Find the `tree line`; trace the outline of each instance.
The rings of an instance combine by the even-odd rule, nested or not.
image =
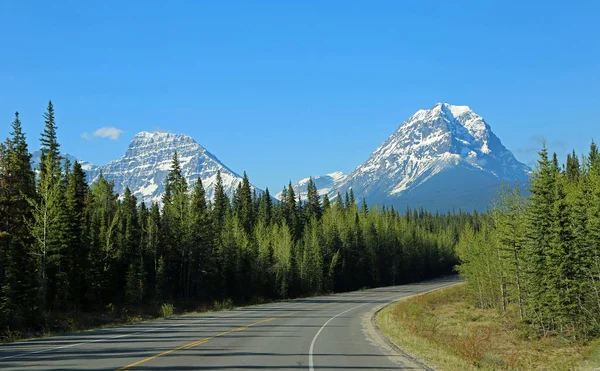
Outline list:
[[[161,205],[140,203],[127,187],[122,196],[115,193],[113,183],[101,175],[90,185],[81,166],[61,158],[53,105],[49,102],[44,118],[45,126],[40,138],[41,156],[39,168],[32,169],[31,158],[18,114],[12,123],[12,133],[0,147],[0,327],[11,329],[43,327],[48,313],[99,312],[111,308],[135,307],[152,303],[195,303],[229,299],[240,302],[248,302],[257,298],[276,299],[408,282],[450,273],[455,263],[454,247],[464,224],[479,224],[480,216],[463,213],[432,214],[422,210],[406,210],[403,215],[392,207],[358,205],[352,192],[330,199],[325,195],[321,200],[313,180],[309,182],[307,200],[301,200],[290,185],[283,190],[281,201],[274,201],[267,188],[263,194],[252,189],[246,173],[231,198],[226,195],[219,172],[213,199],[207,201],[201,178],[188,185],[175,152]]]
[[[467,280],[471,292],[477,304],[485,308],[497,308],[505,312],[514,307],[520,319],[527,323],[540,335],[557,334],[583,340],[600,335],[600,156],[596,144],[592,141],[589,153],[579,158],[574,151],[567,156],[565,165],[561,167],[555,153],[550,160],[545,142],[539,154],[539,159],[531,177],[529,193],[524,193],[517,187],[504,187],[488,215],[479,226],[467,225],[461,234],[457,248],[457,254],[460,260],[459,271]]]

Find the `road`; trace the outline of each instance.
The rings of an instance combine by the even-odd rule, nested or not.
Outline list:
[[[370,318],[376,309],[392,301],[457,283],[456,276],[419,283],[286,301],[225,311],[191,315],[81,333],[2,345],[0,347],[0,370],[266,370],[382,370],[423,368],[406,357],[398,356],[379,339],[376,331],[372,328]]]

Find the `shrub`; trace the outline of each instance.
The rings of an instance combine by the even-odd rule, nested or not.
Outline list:
[[[163,317],[167,318],[173,316],[175,309],[175,308],[172,304],[168,303],[163,303],[160,309],[160,316]]]

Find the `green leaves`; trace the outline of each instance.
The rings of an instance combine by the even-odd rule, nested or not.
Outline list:
[[[550,162],[545,145],[543,145],[537,167],[532,176],[529,197],[522,197],[518,189],[504,187],[490,214],[479,228],[467,227],[462,231],[457,251],[462,264],[457,268],[467,280],[472,295],[477,305],[484,307],[494,307],[504,310],[511,305],[517,305],[522,319],[543,335],[560,333],[573,338],[589,338],[598,334],[600,330],[600,238],[600,191],[600,177],[595,169],[598,156],[596,145],[592,143],[589,157],[579,161],[574,152],[568,155],[565,170],[561,171],[555,154]]]

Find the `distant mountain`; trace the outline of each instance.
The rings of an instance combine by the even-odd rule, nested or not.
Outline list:
[[[79,159],[67,153],[61,155],[64,159],[69,160],[71,164],[78,160],[83,170],[87,172],[93,172],[97,171],[98,167],[92,164],[87,161]],[[41,150],[37,150],[32,153],[32,167],[35,169],[39,168],[40,161],[41,155]],[[63,167],[65,163],[63,159]]]
[[[320,195],[322,196],[330,193],[337,189],[342,182],[346,179],[347,175],[341,172],[335,172],[321,176],[312,177],[318,190]],[[306,178],[299,181],[293,185],[294,193],[295,191],[296,196],[300,195],[303,200],[307,200],[307,189],[308,183],[310,178]],[[280,200],[281,199],[282,191],[274,197]]]
[[[125,154],[119,159],[100,166],[95,166],[84,161],[82,164],[88,175],[88,182],[97,181],[101,172],[106,179],[115,183],[115,192],[122,195],[127,186],[139,200],[147,203],[154,202],[160,202],[165,189],[165,180],[170,169],[173,155],[177,151],[183,173],[189,185],[194,184],[198,178],[202,179],[208,200],[213,198],[217,171],[220,170],[225,191],[230,197],[241,181],[242,177],[227,167],[215,156],[208,151],[188,135],[159,132],[140,132],[131,141]],[[34,155],[34,165],[38,163],[40,155],[38,150]],[[72,163],[77,159],[73,156],[65,155]],[[257,189],[260,194],[264,191]]]
[[[494,133],[484,119],[467,106],[457,106],[439,102],[429,110],[420,110],[400,125],[396,131],[360,165],[328,193],[332,199],[338,191],[342,194],[352,189],[357,200],[364,198],[371,204],[376,202],[401,208],[408,206],[444,211],[453,209],[474,210],[485,210],[503,181],[510,184],[525,184],[531,171],[528,166],[519,162]]]

